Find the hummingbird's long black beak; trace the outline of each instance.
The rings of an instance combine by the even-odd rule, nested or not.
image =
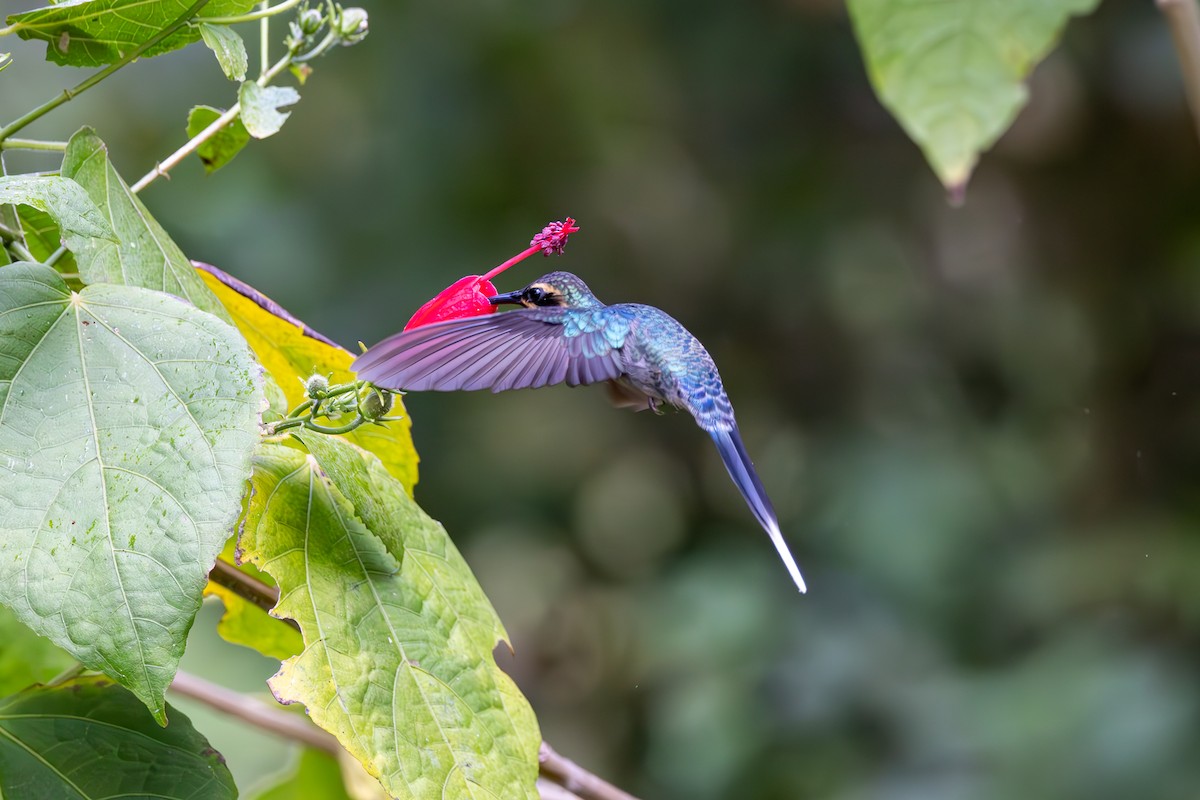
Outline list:
[[[509,293],[501,294],[494,296],[488,298],[489,303],[493,305],[510,304],[522,305],[520,298],[523,294],[523,290],[518,290]]]

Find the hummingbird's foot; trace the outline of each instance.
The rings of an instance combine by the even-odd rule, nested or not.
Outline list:
[[[659,407],[659,402],[655,398],[647,396],[647,408],[657,415],[661,416],[663,413]]]

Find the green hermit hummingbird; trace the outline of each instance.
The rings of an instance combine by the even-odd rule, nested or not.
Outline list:
[[[801,593],[806,585],[778,526],[776,514],[741,439],[733,411],[714,362],[700,342],[676,320],[656,307],[630,303],[607,305],[597,299],[583,281],[572,273],[551,272],[520,290],[487,298],[492,305],[513,304],[523,308],[505,313],[436,322],[397,333],[364,352],[352,365],[359,377],[383,388],[406,391],[505,390],[540,387],[562,383],[572,386],[606,382],[614,404],[643,411],[666,404],[688,411],[712,438],[731,477],[772,542]]]

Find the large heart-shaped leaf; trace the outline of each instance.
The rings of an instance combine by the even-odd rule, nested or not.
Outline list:
[[[106,146],[92,129],[85,127],[71,137],[64,155],[62,174],[81,185],[104,214],[119,239],[119,243],[96,238],[75,236],[64,230],[68,248],[75,254],[82,280],[86,283],[116,283],[165,291],[188,300],[197,307],[232,322],[223,308],[195,272],[187,258],[120,177],[109,161]]]
[[[133,695],[103,677],[76,679],[57,687],[36,687],[0,700],[0,797],[16,800],[87,800],[105,798],[154,798],[160,800],[233,800],[238,794],[224,760],[177,710],[171,709],[171,726],[161,729]]]
[[[308,454],[283,444],[266,442],[255,459],[254,485],[241,540],[243,556],[271,574],[280,586],[281,601],[273,613],[296,620],[305,638],[305,651],[285,662],[269,685],[282,702],[303,702],[316,723],[335,735],[394,796],[416,798],[534,798],[540,737],[533,713],[515,685],[495,664],[491,652],[505,631],[470,571],[440,525],[424,515],[375,457],[338,438],[304,434]]]
[[[847,0],[852,19],[876,93],[923,152],[942,182],[954,193],[961,193],[982,151],[988,149],[1007,128],[1027,100],[1027,89],[1022,83],[1034,66],[1050,52],[1069,16],[1093,11],[1098,0]]]
[[[17,33],[20,38],[47,42],[47,60],[64,65],[83,67],[101,66],[115,62],[158,33],[185,13],[192,4],[192,0],[70,0],[70,1],[7,16],[8,33]],[[188,25],[179,29],[146,51],[142,58],[154,56],[185,46],[201,38],[198,27]],[[244,14],[256,4],[256,0],[211,0],[197,12],[209,17]]]
[[[172,679],[210,569],[238,516],[263,400],[258,369],[243,339],[232,327],[170,295],[129,286],[95,285],[73,294],[54,271],[42,265],[20,264],[0,269],[0,599],[25,623],[94,669],[105,672],[129,688],[163,720],[163,692]]]

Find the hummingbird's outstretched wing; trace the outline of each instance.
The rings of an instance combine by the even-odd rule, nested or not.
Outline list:
[[[800,592],[806,592],[806,585],[798,567],[781,533],[773,507],[744,446],[737,425],[733,424],[731,429],[710,431],[722,459],[733,481],[750,507],[754,515],[768,534]]]
[[[490,389],[494,392],[523,388],[535,388],[564,382],[572,386],[595,383],[617,378],[623,373],[620,350],[604,332],[602,318],[591,321],[566,318],[565,311],[557,309],[524,309],[504,313],[433,323],[393,335],[368,350],[351,365],[359,377],[384,388],[418,391],[444,391]]]

